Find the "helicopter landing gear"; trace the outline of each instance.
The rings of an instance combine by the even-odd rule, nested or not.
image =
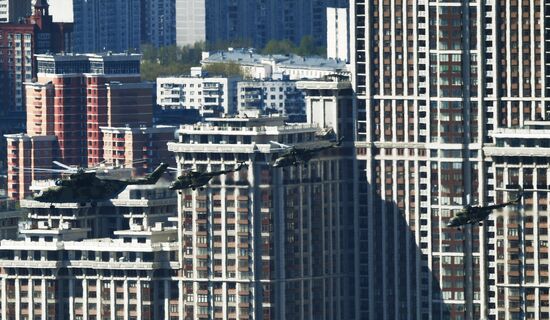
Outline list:
[[[53,209],[55,208],[54,204],[50,204],[50,207],[48,208]]]
[[[82,202],[78,204],[82,207],[86,206],[86,203],[84,202]]]
[[[479,225],[480,227],[484,225],[483,224],[482,222],[479,222]]]
[[[192,190],[195,191],[197,189],[194,187],[192,187]]]
[[[97,206],[97,202],[94,201],[93,200],[90,204],[92,208],[95,208]]]
[[[204,191],[204,188],[202,187],[199,188],[200,191]]]
[[[459,226],[457,229],[458,231],[462,231],[462,230]]]
[[[181,195],[183,194],[183,191],[178,191],[178,194]]]

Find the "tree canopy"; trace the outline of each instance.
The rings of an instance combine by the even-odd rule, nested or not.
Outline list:
[[[141,75],[144,80],[155,81],[157,77],[184,74],[188,74],[191,67],[199,65],[205,47],[204,43],[200,42],[192,46],[179,47],[175,45],[157,48],[151,45],[142,45],[142,54]]]
[[[263,54],[296,54],[302,56],[326,56],[326,47],[316,46],[313,37],[309,36],[304,36],[301,41],[299,46],[295,46],[291,41],[287,40],[270,40],[266,45],[262,51]]]
[[[225,50],[229,47],[242,48],[246,48],[250,47],[251,42],[246,40],[234,40],[230,41],[220,41],[208,44],[201,42],[186,46],[180,47],[174,45],[157,48],[149,44],[142,45],[141,50],[142,54],[141,73],[143,80],[154,81],[159,77],[189,74],[191,67],[199,66],[203,51]],[[296,54],[302,56],[326,56],[326,49],[315,45],[314,39],[310,36],[306,36],[301,39],[300,46],[295,46],[290,40],[270,40],[260,52],[264,54]],[[216,63],[204,68],[212,75],[235,76],[247,77],[236,63]]]

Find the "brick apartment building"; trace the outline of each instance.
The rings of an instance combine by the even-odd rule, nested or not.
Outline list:
[[[34,4],[34,14],[26,19],[16,23],[0,23],[0,135],[11,133],[22,132],[25,127],[25,97],[24,82],[29,81],[36,76],[36,61],[32,56],[37,53],[60,52],[70,49],[70,35],[72,31],[72,24],[62,23],[53,23],[52,18],[49,14],[49,7],[46,1],[40,0]],[[6,169],[6,150],[5,139],[0,139],[0,173]],[[8,6],[21,5],[24,1],[10,1]]]
[[[37,55],[37,80],[26,83],[27,109],[27,134],[7,135],[10,152],[7,162],[15,163],[16,155],[25,156],[28,151],[22,151],[19,147],[29,147],[33,145],[20,143],[28,140],[34,141],[39,137],[54,137],[54,148],[50,154],[51,159],[38,158],[18,159],[21,168],[31,168],[38,167],[38,161],[42,162],[40,167],[51,167],[51,160],[56,159],[68,165],[93,166],[103,161],[103,134],[99,127],[150,127],[152,123],[152,96],[153,88],[151,84],[140,82],[140,55],[132,54],[107,54],[74,55],[70,54],[48,55]],[[29,195],[28,186],[32,179],[29,172],[25,173],[21,169],[10,166],[8,173],[8,196],[15,198],[23,198]],[[159,162],[152,156],[139,165],[144,170]],[[39,149],[48,149],[41,145]],[[133,159],[124,162],[130,163]],[[20,179],[21,175],[27,178]]]
[[[52,17],[49,13],[49,6],[45,0],[37,0],[34,6],[34,14],[21,23],[0,23],[0,72],[2,87],[0,91],[0,114],[7,111],[24,111],[25,99],[23,82],[32,80],[36,73],[36,62],[33,58],[34,54],[63,52],[70,49],[70,35],[72,31],[72,24],[52,22]]]

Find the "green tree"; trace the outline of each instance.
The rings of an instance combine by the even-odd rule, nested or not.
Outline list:
[[[270,40],[266,45],[262,51],[263,54],[286,54],[295,53],[296,49],[294,45],[291,41],[287,40]]]
[[[296,49],[295,53],[301,56],[306,56],[314,54],[316,51],[316,49],[313,38],[310,36],[305,36],[301,39],[300,46]]]
[[[232,77],[237,76],[243,78],[247,78],[249,77],[243,70],[240,65],[234,62],[224,62],[220,63],[215,63],[209,64],[204,66],[204,70],[208,72],[209,75],[216,76]]]

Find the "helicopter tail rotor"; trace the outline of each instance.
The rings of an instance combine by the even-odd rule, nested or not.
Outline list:
[[[510,201],[511,203],[515,204],[519,204],[523,196],[523,194],[524,192],[522,187],[521,186],[518,188],[518,192],[516,198]]]

